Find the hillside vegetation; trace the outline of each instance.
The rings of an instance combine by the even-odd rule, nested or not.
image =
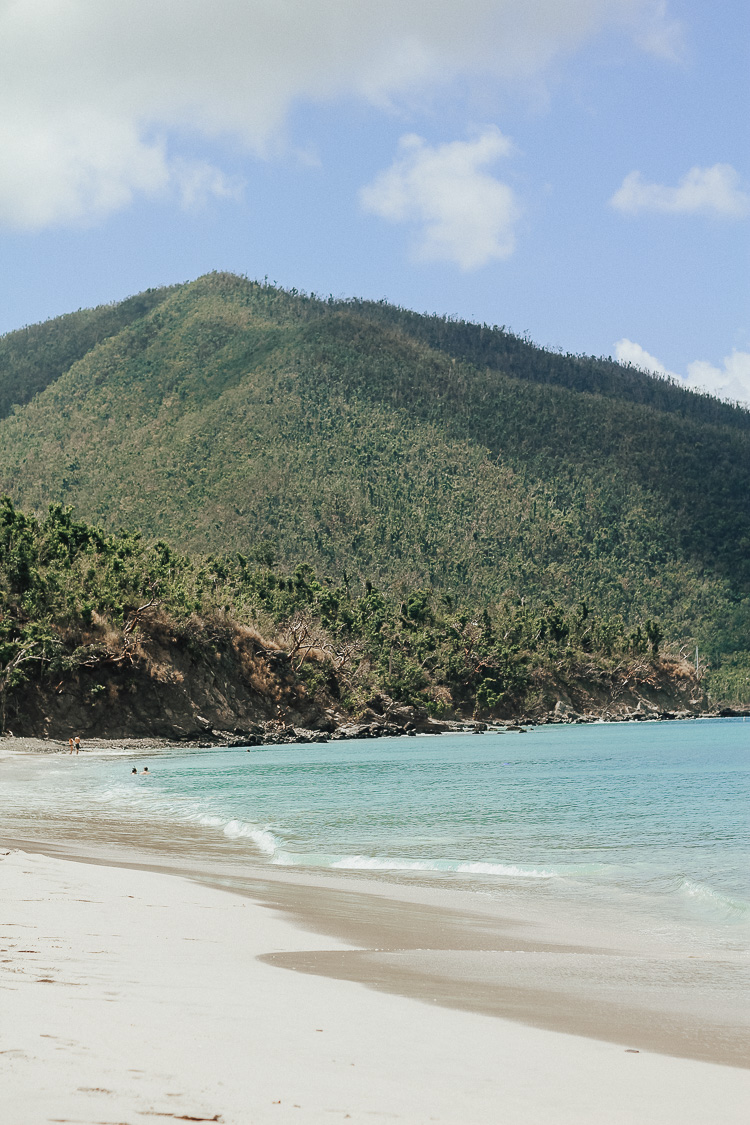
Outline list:
[[[0,417],[6,416],[14,406],[21,406],[59,377],[96,345],[145,315],[169,294],[168,288],[150,290],[122,302],[66,315],[10,333],[0,338]]]
[[[7,499],[0,504],[0,732],[60,736],[75,730],[98,734],[197,737],[209,731],[248,735],[257,723],[294,724],[330,733],[342,721],[356,717],[381,724],[405,707],[434,720],[529,717],[537,720],[579,709],[598,715],[622,716],[636,709],[641,719],[668,708],[694,713],[706,703],[689,666],[660,656],[661,628],[653,621],[628,633],[619,618],[607,619],[581,605],[569,612],[552,603],[538,610],[514,600],[472,612],[427,589],[414,589],[400,602],[368,581],[333,584],[302,564],[291,573],[237,555],[190,560],[161,541],[147,545],[138,533],[107,534],[72,518],[71,511],[54,504],[41,521],[20,512]]]
[[[606,360],[557,355],[501,330],[407,312],[383,303],[324,301],[221,273],[101,310],[76,313],[0,340],[0,392],[18,407],[0,422],[0,488],[22,506],[43,514],[50,502],[72,505],[76,515],[112,531],[121,527],[197,555],[230,554],[292,570],[302,562],[335,585],[365,579],[402,602],[423,587],[461,607],[495,609],[515,600],[539,612],[551,601],[570,614],[583,603],[608,620],[621,619],[623,636],[657,618],[675,645],[700,646],[715,664],[726,655],[737,689],[750,626],[750,414]]]

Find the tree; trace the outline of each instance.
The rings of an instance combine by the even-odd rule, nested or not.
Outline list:
[[[663,638],[663,633],[658,622],[651,620],[647,620],[645,625],[646,635],[650,645],[653,656],[658,656],[659,646]]]

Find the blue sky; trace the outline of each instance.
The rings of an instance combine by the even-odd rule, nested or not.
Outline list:
[[[318,293],[386,298],[409,307],[505,325],[543,344],[576,352],[615,355],[725,395],[750,401],[750,7],[745,0],[511,0],[211,0],[0,0],[0,241],[4,263],[0,331],[220,268]]]

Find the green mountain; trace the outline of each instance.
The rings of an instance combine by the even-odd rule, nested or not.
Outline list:
[[[631,626],[658,617],[668,637],[718,655],[750,649],[750,413],[606,360],[550,353],[501,329],[413,313],[382,303],[324,300],[214,273],[187,285],[152,291],[118,305],[72,314],[0,339],[0,488],[25,508],[43,512],[51,501],[72,505],[77,516],[109,529],[136,529],[196,554],[234,553],[284,564],[309,563],[321,575],[367,580],[396,592],[427,585],[464,604],[494,604],[507,599],[575,607],[582,602]]]

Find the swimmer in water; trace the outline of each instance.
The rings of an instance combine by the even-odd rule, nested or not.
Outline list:
[[[150,777],[148,767],[144,767],[144,768],[141,775],[149,775]]]
[[[138,772],[136,767],[133,767],[131,771],[132,776],[133,775],[137,775],[137,771]]]

